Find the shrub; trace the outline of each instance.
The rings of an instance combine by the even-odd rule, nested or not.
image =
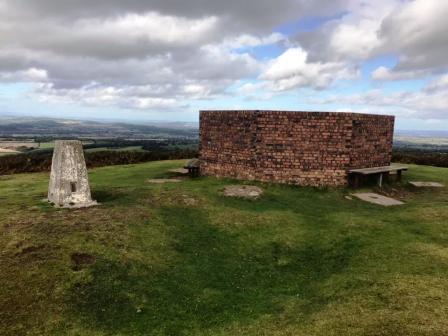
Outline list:
[[[412,151],[394,150],[393,155],[392,162],[409,163],[423,165],[428,165],[440,167],[448,167],[448,153],[438,152],[429,152],[418,150]]]
[[[162,150],[160,151],[143,152],[131,151],[104,151],[89,153],[85,153],[86,163],[89,168],[112,165],[131,164],[152,161],[167,160],[186,159],[198,156],[197,150]],[[0,157],[0,175],[36,172],[51,171],[52,152],[46,151],[47,152],[12,155]]]

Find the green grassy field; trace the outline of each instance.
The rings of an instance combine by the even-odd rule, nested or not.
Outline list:
[[[53,149],[54,147],[54,142],[52,141],[48,142],[40,142],[39,145],[39,149]]]
[[[57,210],[42,202],[47,188],[48,174],[31,174],[0,177],[0,335],[313,335],[448,335],[448,188],[436,190],[415,190],[405,185],[406,179],[439,181],[448,184],[448,169],[412,165],[402,185],[385,188],[386,193],[405,199],[406,205],[387,208],[347,199],[348,189],[318,189],[276,185],[258,184],[266,191],[259,200],[230,199],[222,196],[219,190],[235,181],[206,178],[188,180],[175,184],[152,185],[144,182],[149,178],[166,177],[168,169],[182,166],[182,160],[95,169],[90,174],[93,196],[103,205],[83,210]]]

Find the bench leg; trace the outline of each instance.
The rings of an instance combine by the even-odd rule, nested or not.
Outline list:
[[[398,170],[396,176],[396,180],[397,182],[401,182],[402,176],[402,171],[400,170]]]
[[[360,176],[357,174],[355,174],[354,179],[354,188],[359,188],[360,184]]]
[[[378,179],[378,184],[381,189],[382,186],[383,178],[383,174],[381,173],[380,172]]]

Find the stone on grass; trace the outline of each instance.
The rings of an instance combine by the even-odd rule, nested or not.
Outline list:
[[[168,172],[175,174],[183,175],[187,175],[188,173],[188,169],[182,168],[178,168],[176,169],[170,169]]]
[[[181,182],[183,180],[177,179],[172,179],[174,178],[169,179],[165,179],[161,178],[162,179],[151,179],[147,180],[147,182],[155,184],[175,183]]]
[[[182,195],[182,201],[185,205],[189,206],[193,206],[198,204],[198,201],[194,198],[191,197],[187,195]]]
[[[364,201],[379,205],[386,206],[402,205],[404,203],[395,199],[378,194],[374,193],[357,193],[352,195]]]
[[[54,149],[48,194],[48,201],[52,203],[57,207],[70,208],[79,208],[97,205],[96,201],[92,200],[89,184],[87,170],[81,141],[71,140],[63,140],[61,141],[55,141],[55,145]]]
[[[264,191],[260,188],[256,186],[242,185],[229,185],[231,186],[226,186],[223,191],[224,196],[233,197],[247,198],[252,199],[256,199],[260,197],[263,192]]]
[[[432,182],[418,181],[411,181],[408,183],[415,187],[434,187],[439,188],[444,187],[444,185],[440,183],[436,182]]]

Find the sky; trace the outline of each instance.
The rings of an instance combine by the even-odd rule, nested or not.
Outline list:
[[[197,121],[199,109],[254,109],[357,112],[395,115],[397,129],[448,130],[448,0],[438,0],[167,0],[0,0],[0,115],[136,121]]]

